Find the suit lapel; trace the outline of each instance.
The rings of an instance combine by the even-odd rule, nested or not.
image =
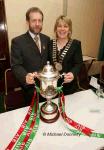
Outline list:
[[[46,51],[46,47],[47,49],[46,45],[46,41],[43,35],[40,33],[41,49],[41,53],[40,53],[38,48],[34,41],[28,32],[26,34],[26,40],[30,49],[33,51],[37,52],[36,53],[41,55],[42,57],[43,55]]]
[[[28,32],[26,34],[26,38],[28,45],[31,49],[32,50],[38,53],[39,54],[40,54],[39,50],[35,42],[32,38]]]

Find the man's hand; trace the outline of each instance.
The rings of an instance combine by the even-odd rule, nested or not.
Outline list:
[[[34,73],[28,73],[26,76],[26,83],[29,84],[34,84],[35,82],[34,77],[35,79],[38,75],[37,72],[32,72]]]

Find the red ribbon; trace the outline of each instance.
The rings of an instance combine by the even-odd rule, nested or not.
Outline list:
[[[37,113],[39,101],[37,97],[36,106],[33,119],[31,124],[30,127],[30,128],[27,133],[20,147],[20,150],[24,150],[25,145],[29,138],[31,133],[32,133],[33,128],[35,124],[36,120]]]
[[[60,95],[60,112],[63,118],[67,123],[75,128],[85,134],[89,136],[91,135],[93,130],[78,123],[73,120],[66,115],[65,110],[64,110],[63,109],[62,107],[64,107],[64,109],[65,109],[65,101],[64,95],[62,92]]]
[[[32,111],[32,108],[34,104],[34,100],[36,96],[36,91],[35,89],[34,93],[31,104],[28,111],[26,116],[25,117],[25,118],[17,132],[10,143],[9,144],[5,150],[11,150],[15,144],[19,137],[22,133],[28,121]]]

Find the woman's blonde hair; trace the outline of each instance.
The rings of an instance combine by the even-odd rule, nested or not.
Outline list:
[[[62,15],[60,16],[59,16],[56,20],[54,27],[54,31],[56,35],[56,39],[57,37],[57,32],[56,34],[57,27],[59,23],[61,20],[65,22],[69,27],[69,31],[70,31],[68,35],[68,38],[70,38],[72,33],[72,23],[71,19],[70,19],[66,16]]]

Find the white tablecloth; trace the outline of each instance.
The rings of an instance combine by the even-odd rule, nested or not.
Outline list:
[[[40,122],[39,128],[35,138],[30,146],[29,150],[39,150],[37,149],[44,150],[94,150],[99,150],[103,145],[104,147],[104,139],[92,137],[84,136],[73,136],[68,130],[65,126],[65,122],[63,120],[60,115],[60,117],[57,122],[50,124],[45,123],[41,121]],[[92,129],[96,132],[104,133],[104,99],[98,99],[98,97],[90,90],[86,90],[88,91],[84,91],[78,92],[74,94],[66,96],[66,112],[68,116],[74,120]],[[23,108],[8,112],[0,114],[0,150],[4,150],[15,134],[20,126],[27,112],[28,108],[29,107],[24,107],[26,108]],[[45,132],[46,136],[42,136]],[[57,99],[55,99],[56,104],[57,103]]]

